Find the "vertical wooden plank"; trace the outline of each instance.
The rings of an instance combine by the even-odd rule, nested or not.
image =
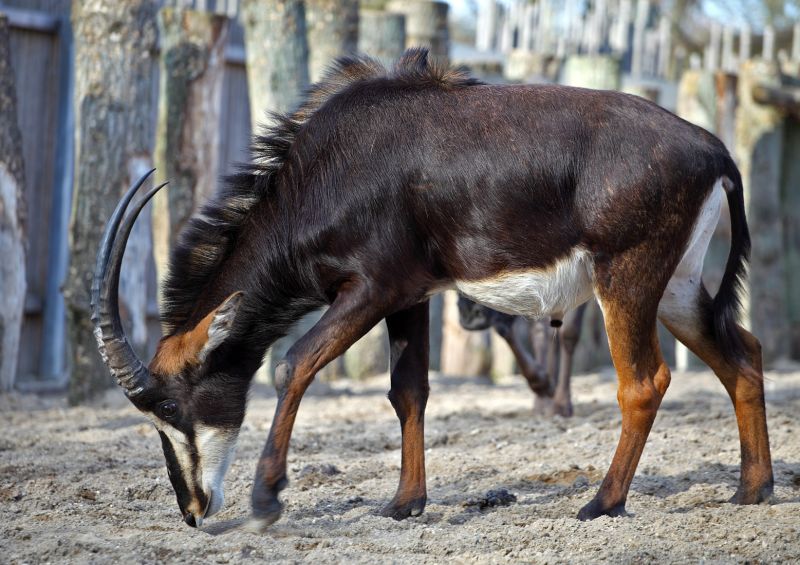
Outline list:
[[[744,184],[748,220],[752,241],[752,249],[749,273],[749,294],[747,304],[748,324],[761,342],[765,365],[769,365],[789,353],[789,322],[787,312],[785,261],[783,253],[783,231],[780,192],[781,161],[783,157],[783,116],[776,108],[756,103],[751,94],[755,85],[780,86],[780,76],[777,65],[765,59],[755,59],[743,63],[740,67],[738,90],[739,105],[736,116],[736,153]]]
[[[773,61],[775,56],[775,32],[773,27],[768,25],[764,29],[762,47],[762,53],[761,57],[766,61]]]
[[[637,2],[634,23],[632,54],[631,73],[633,77],[641,77],[643,69],[644,45],[644,38],[650,6],[649,0],[638,0]]]
[[[795,120],[787,120],[784,125],[784,143],[781,196],[781,208],[783,212],[784,242],[784,255],[786,263],[786,290],[790,337],[790,356],[795,359],[800,358],[800,189],[800,157],[800,124]]]
[[[53,208],[51,214],[48,253],[49,268],[45,293],[40,367],[39,374],[42,380],[61,386],[66,382],[66,341],[65,308],[61,287],[66,276],[69,257],[69,251],[67,239],[74,170],[74,108],[72,102],[74,93],[73,46],[72,30],[67,16],[63,16],[59,28],[58,38],[59,46],[58,125],[54,169],[56,173],[53,180]]]
[[[749,26],[745,24],[741,29],[739,49],[739,61],[741,62],[746,61],[750,59],[751,51],[751,31]]]
[[[20,339],[26,292],[25,243],[25,205],[24,192],[25,182],[21,135],[18,124],[14,70],[11,65],[10,54],[9,27],[7,18],[0,13],[0,258],[0,289],[0,387],[0,392],[12,389],[16,378]]]

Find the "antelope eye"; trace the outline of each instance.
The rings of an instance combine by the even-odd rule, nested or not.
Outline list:
[[[159,405],[159,410],[161,417],[166,420],[170,420],[174,419],[177,415],[178,409],[177,404],[172,400],[166,400]]]

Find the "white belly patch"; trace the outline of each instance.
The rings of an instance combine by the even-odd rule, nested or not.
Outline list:
[[[508,314],[537,318],[551,316],[560,320],[564,313],[590,299],[593,293],[591,260],[587,252],[581,249],[575,249],[570,255],[543,269],[502,273],[490,278],[479,280],[455,280],[455,286],[460,292],[474,301]]]

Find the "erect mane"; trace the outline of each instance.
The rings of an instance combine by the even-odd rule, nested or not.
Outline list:
[[[161,323],[164,336],[183,330],[187,322],[195,313],[198,295],[211,283],[219,266],[232,250],[241,227],[256,204],[274,191],[275,179],[286,160],[298,133],[305,123],[334,96],[361,83],[377,79],[388,79],[403,83],[448,90],[483,84],[463,70],[437,65],[428,61],[428,49],[412,48],[405,52],[390,72],[378,61],[366,56],[340,58],[333,63],[321,80],[309,87],[296,111],[285,114],[271,113],[271,123],[252,139],[250,163],[239,165],[237,173],[227,177],[220,191],[193,216],[181,233],[171,255],[169,272],[162,290]]]

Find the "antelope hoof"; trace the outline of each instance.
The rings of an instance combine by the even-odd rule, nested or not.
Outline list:
[[[243,527],[243,529],[252,533],[263,533],[281,517],[283,506],[279,501],[275,500],[273,505],[267,509],[259,509],[253,508],[252,514]]]
[[[277,493],[273,491],[268,491],[262,494],[258,490],[254,490],[252,500],[252,514],[247,523],[246,530],[261,532],[278,520],[282,514],[283,506],[277,498]]]
[[[390,517],[395,520],[400,521],[410,517],[416,517],[423,513],[426,503],[426,495],[406,502],[398,502],[394,500],[382,508],[379,513],[384,517]]]
[[[570,400],[563,401],[555,398],[551,406],[552,414],[550,415],[556,416],[560,416],[566,418],[573,416],[573,408],[572,404]]]
[[[753,489],[749,489],[740,485],[735,495],[728,501],[733,504],[744,505],[749,505],[769,502],[773,494],[773,481],[771,480],[759,488]]]
[[[628,515],[625,509],[625,503],[623,502],[612,507],[604,508],[601,502],[596,499],[594,499],[583,507],[578,514],[577,519],[584,521],[592,520],[601,516],[617,517]]]
[[[258,516],[254,515],[250,516],[246,522],[242,526],[242,530],[256,534],[262,534],[266,532],[271,525],[277,521],[280,516],[280,511],[269,517]]]

